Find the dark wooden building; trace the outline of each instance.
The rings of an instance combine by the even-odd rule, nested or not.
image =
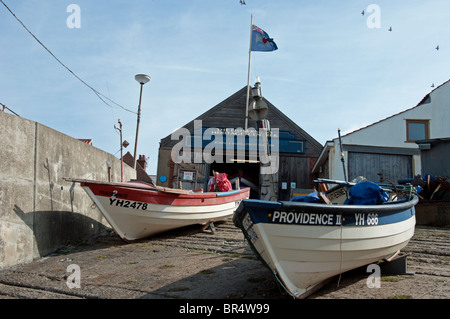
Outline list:
[[[270,181],[277,196],[278,200],[289,200],[293,188],[300,188],[309,189],[313,186],[310,172],[323,147],[318,142],[267,100],[263,98],[268,107],[267,119],[270,125],[272,135],[270,140],[271,146],[276,137],[278,144],[278,168],[269,179],[262,174],[260,158],[257,151],[257,156],[251,156],[255,150],[251,145],[249,135],[243,144],[239,142],[238,137],[244,131],[246,109],[247,85],[234,94],[183,126],[182,131],[191,135],[183,141],[177,136],[170,135],[161,139],[158,160],[157,185],[176,188],[180,186],[186,189],[205,188],[214,171],[227,173],[230,180],[239,177],[242,182],[253,187],[252,198],[264,198],[266,191],[263,185]],[[205,133],[212,130],[224,133],[223,146],[227,143],[225,136],[232,134],[234,158],[225,159],[225,149],[223,163],[207,161],[202,155],[212,140],[206,137]],[[184,145],[191,145],[190,154],[184,154],[185,160],[177,164],[173,157],[180,155],[179,148]],[[259,123],[249,117],[248,124],[249,131],[256,132]],[[245,152],[245,158],[237,158],[236,153],[240,150]],[[278,133],[275,137],[274,130],[278,128]],[[178,149],[174,154],[173,149]]]
[[[444,137],[440,138],[417,140],[416,142],[419,146],[421,159],[422,169],[422,176],[429,174],[435,176],[450,177],[450,164],[449,160],[450,156],[450,137]]]

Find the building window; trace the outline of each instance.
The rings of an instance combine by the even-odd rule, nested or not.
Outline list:
[[[406,135],[407,137],[406,142],[414,142],[417,140],[425,139],[429,139],[429,120],[406,120]]]

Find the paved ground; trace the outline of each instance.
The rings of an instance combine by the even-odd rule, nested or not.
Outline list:
[[[240,231],[229,220],[216,226],[215,234],[196,226],[175,231],[156,237],[128,244],[123,242],[113,232],[107,232],[89,241],[63,247],[58,252],[30,263],[0,271],[0,299],[119,299],[225,299],[229,300],[268,299],[291,299],[279,287],[271,274],[253,254]],[[415,236],[403,252],[408,254],[408,268],[415,275],[391,276],[382,277],[381,288],[367,288],[367,279],[370,274],[360,270],[342,274],[341,278],[335,278],[319,291],[308,298],[315,299],[363,298],[369,299],[413,298],[418,299],[450,299],[450,228],[417,227]],[[69,267],[79,267],[80,278],[79,287],[73,279],[76,272]],[[67,282],[73,286],[68,288]]]

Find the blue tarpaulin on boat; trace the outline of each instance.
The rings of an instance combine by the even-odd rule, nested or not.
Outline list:
[[[389,195],[384,191],[375,183],[366,181],[367,182],[361,182],[356,184],[350,189],[349,193],[349,197],[344,204],[363,205],[374,205],[385,202],[389,201]]]
[[[319,203],[321,202],[318,196],[318,192],[314,192],[307,195],[302,195],[293,197],[290,201],[297,202],[302,202],[315,203]]]

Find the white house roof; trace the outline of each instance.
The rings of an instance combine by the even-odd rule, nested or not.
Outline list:
[[[430,102],[430,95],[435,91],[450,82],[450,79],[435,88],[426,95],[424,97],[418,104],[412,107],[373,123],[360,128],[341,136],[341,138],[346,137],[357,132],[361,131],[378,124],[386,121],[401,114],[408,112]],[[337,137],[332,140],[327,141],[323,147],[322,151],[319,156],[315,164],[312,169],[313,174],[314,173],[318,172],[319,167],[325,163],[329,155],[329,150],[333,148],[335,142],[338,138]]]
[[[372,126],[404,113],[419,107],[423,104],[427,103],[426,102],[429,98],[431,93],[448,83],[450,82],[450,79],[448,80],[432,90],[415,106],[397,113],[378,121],[355,130],[344,135],[342,135],[342,137],[350,135],[354,133]]]

